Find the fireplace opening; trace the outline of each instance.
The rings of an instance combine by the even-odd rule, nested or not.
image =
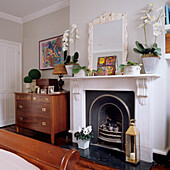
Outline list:
[[[109,148],[118,149],[124,151],[125,149],[125,133],[128,127],[129,127],[130,119],[134,118],[134,92],[115,92],[109,91],[111,92],[101,91],[86,91],[86,119],[87,125],[92,125],[94,134],[94,139],[92,139],[91,144],[98,145]]]

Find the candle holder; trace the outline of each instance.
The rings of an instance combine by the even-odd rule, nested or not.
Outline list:
[[[125,144],[126,148],[125,159],[126,161],[131,163],[136,164],[140,161],[140,133],[138,129],[137,129],[135,125],[135,121],[136,120],[132,119],[130,121],[130,126],[126,132],[125,135],[126,136],[125,139]]]

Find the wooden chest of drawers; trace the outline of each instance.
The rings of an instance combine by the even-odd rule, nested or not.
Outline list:
[[[68,130],[68,99],[69,93],[67,92],[59,92],[56,94],[43,94],[23,93],[15,93],[16,116],[16,129],[18,133],[19,131],[19,127],[22,127],[42,132],[46,133],[51,134],[51,143],[54,144],[55,136],[55,134],[64,131]]]

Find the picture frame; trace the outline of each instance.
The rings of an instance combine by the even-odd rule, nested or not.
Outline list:
[[[48,86],[48,94],[50,94],[54,93],[54,86]]]
[[[41,94],[47,94],[47,89],[41,89]]]
[[[40,92],[40,87],[38,86],[33,87],[35,88],[35,93],[39,94]]]
[[[97,66],[97,75],[102,76],[115,75],[115,72],[117,68],[116,69],[117,65],[117,56],[115,55],[111,56],[106,56],[98,57]]]
[[[41,70],[45,70],[52,69],[58,64],[62,64],[64,61],[64,53],[62,49],[62,41],[63,35],[59,35],[59,36],[54,37],[47,39],[46,39],[39,41],[39,69]]]

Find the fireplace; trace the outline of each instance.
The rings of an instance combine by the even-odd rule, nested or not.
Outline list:
[[[87,111],[90,107],[90,103],[88,107],[87,104],[86,98],[87,92],[96,92],[101,93],[99,96],[95,96],[91,95],[88,100],[92,99],[91,104],[96,98],[102,95],[106,95],[103,92],[108,92],[107,95],[111,95],[111,101],[108,101],[109,104],[103,105],[102,102],[106,100],[99,100],[101,109],[100,108],[101,113],[104,112],[105,117],[100,115],[100,119],[105,118],[103,122],[99,121],[96,131],[101,134],[102,131],[99,131],[100,126],[103,126],[109,118],[116,119],[105,113],[110,112],[116,108],[118,108],[116,104],[112,104],[112,100],[123,103],[128,107],[130,115],[127,119],[136,118],[136,126],[140,132],[141,159],[148,162],[153,162],[153,132],[152,121],[155,110],[154,101],[154,90],[155,79],[159,77],[158,75],[140,74],[142,75],[125,75],[103,76],[95,76],[73,77],[62,78],[70,81],[70,131],[69,131],[72,135],[73,142],[75,143],[78,141],[74,138],[74,134],[80,127],[84,127],[89,124],[88,111]],[[124,134],[126,127],[123,129],[125,122],[128,124],[124,119],[122,115],[128,115],[124,113],[120,115],[119,110],[115,111],[118,116],[116,121],[119,126],[122,124],[122,130],[118,129]],[[107,146],[107,142],[99,139],[97,141],[96,138],[92,141],[92,145],[102,144],[106,146],[112,148],[113,146]],[[124,144],[120,144],[120,146],[114,146],[116,147],[121,150],[124,150]],[[125,97],[127,92],[132,95],[132,99],[128,100],[129,97]],[[121,135],[121,142],[124,143],[124,139]],[[114,145],[110,141],[109,144]],[[93,116],[90,120],[93,121]],[[98,112],[95,114],[99,114]],[[126,106],[123,107],[126,108]],[[95,117],[98,118],[98,116]]]
[[[113,149],[117,149],[123,151],[125,150],[125,133],[129,126],[130,120],[134,118],[134,92],[132,91],[92,91],[88,90],[87,92],[86,90],[86,119],[87,125],[92,125],[94,134],[94,139],[92,139],[91,144],[97,145]]]

